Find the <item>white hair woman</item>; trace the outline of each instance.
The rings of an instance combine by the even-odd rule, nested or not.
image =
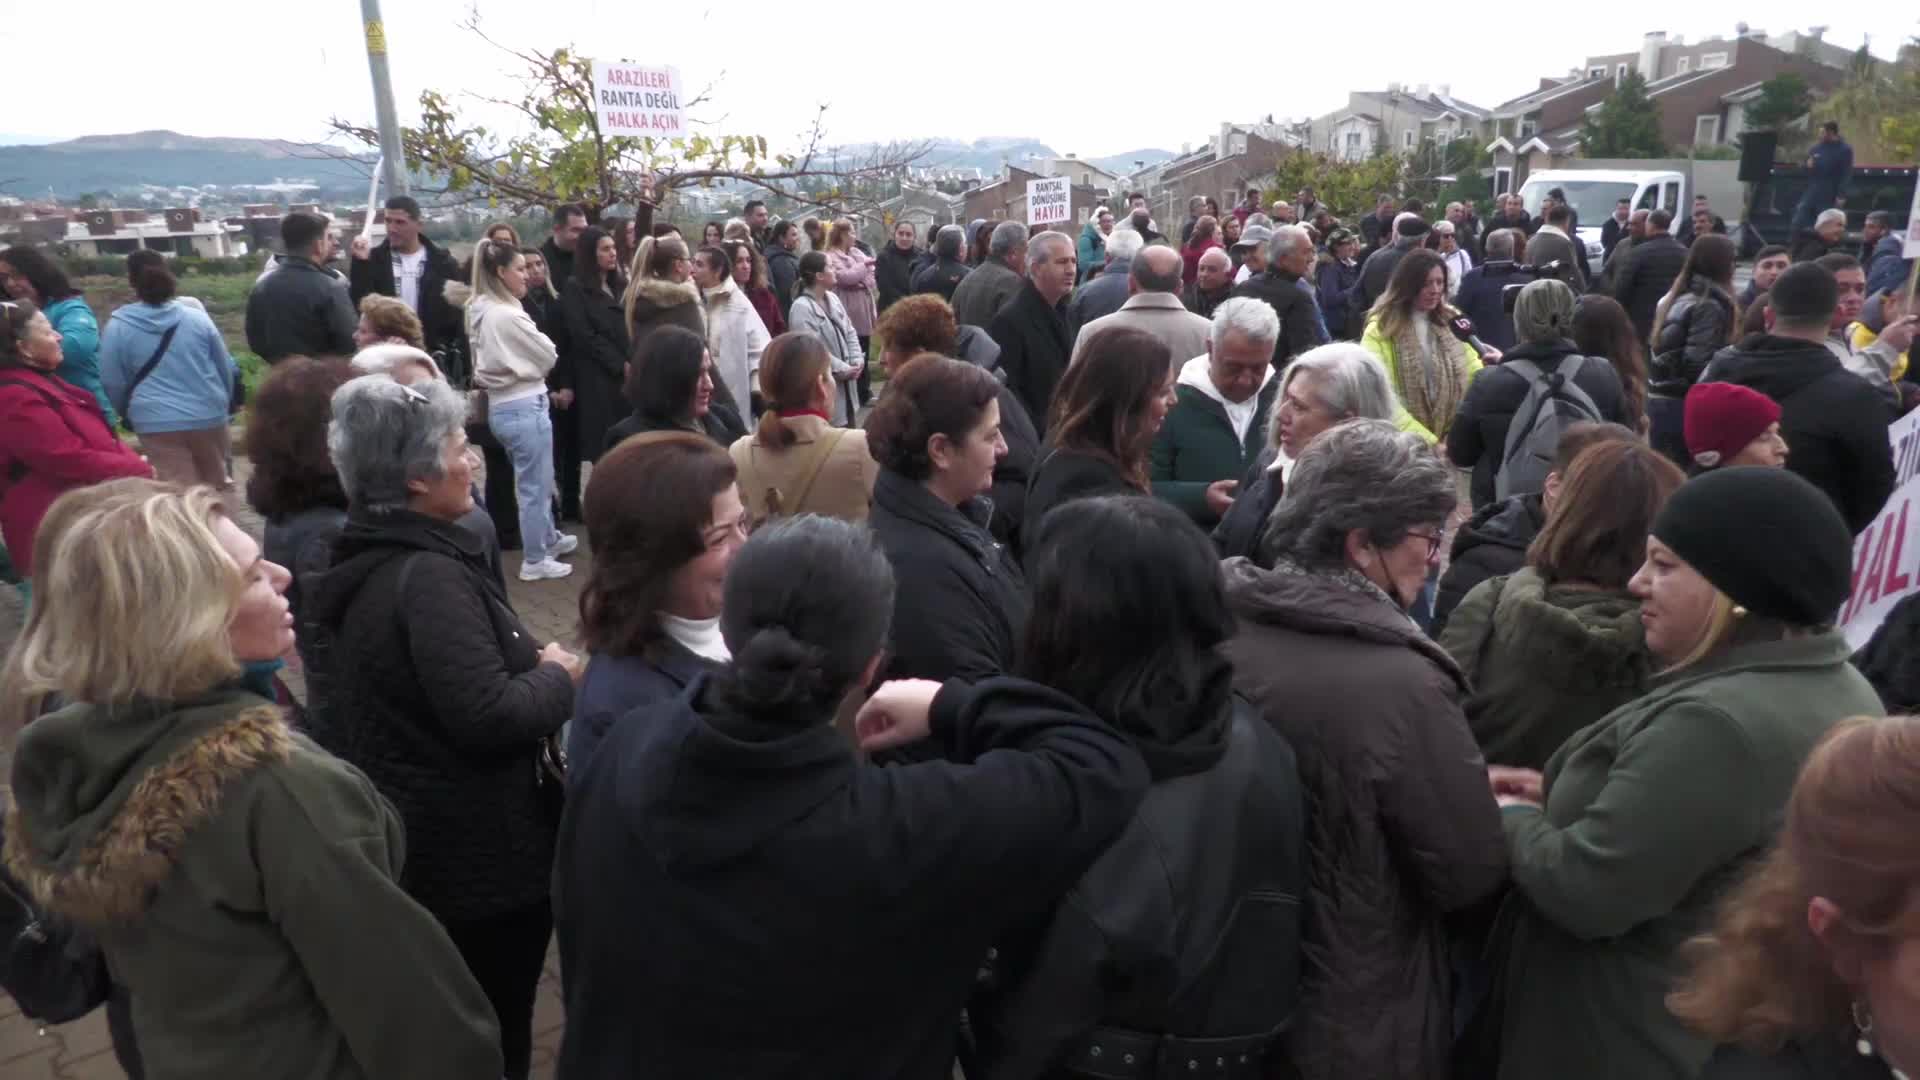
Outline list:
[[[533,999],[552,925],[547,897],[559,790],[537,772],[547,743],[569,718],[583,662],[556,643],[539,648],[495,575],[489,575],[479,540],[455,523],[472,505],[464,397],[438,380],[402,386],[381,375],[346,382],[334,395],[328,447],[351,507],[329,571],[303,584],[304,603],[331,634],[330,667],[333,713],[327,728],[327,747],[364,770],[401,812],[408,840],[407,888],[442,923],[477,975],[501,1022],[508,1077],[524,1078],[529,1066]]]
[[[1334,343],[1311,350],[1294,359],[1286,371],[1268,422],[1268,447],[1256,458],[1212,537],[1222,557],[1254,557],[1274,508],[1282,496],[1287,476],[1304,448],[1323,432],[1344,421],[1358,418],[1392,421],[1402,430],[1432,438],[1398,403],[1376,356],[1354,343]]]
[[[467,329],[474,359],[474,384],[486,398],[487,427],[506,450],[513,465],[523,559],[518,578],[527,582],[566,577],[573,569],[557,559],[577,549],[577,538],[560,533],[552,518],[552,498],[555,491],[552,430],[545,379],[558,359],[553,341],[539,331],[521,303],[527,291],[526,258],[515,248],[482,240],[473,258],[473,297],[466,310]]]
[[[1460,707],[1467,685],[1454,662],[1419,630],[1408,615],[1438,555],[1442,529],[1458,500],[1452,471],[1425,439],[1380,419],[1349,420],[1315,437],[1302,452],[1260,545],[1268,570],[1248,559],[1229,559],[1222,568],[1240,633],[1225,649],[1236,670],[1235,685],[1294,746],[1311,807],[1301,1005],[1285,1038],[1291,1059],[1305,1077],[1445,1076],[1453,1026],[1446,916],[1482,901],[1506,880],[1506,843],[1483,761]]]
[[[39,532],[37,577],[60,602],[37,604],[0,677],[1,726],[23,730],[14,751],[5,848],[8,867],[45,910],[94,936],[131,1008],[132,1035],[149,1076],[296,1076],[325,1080],[389,1077],[464,1078],[502,1074],[498,1030],[486,1000],[461,957],[398,880],[408,843],[396,812],[361,772],[293,732],[264,693],[263,676],[294,644],[285,570],[267,561],[210,490],[125,478],[66,494],[51,507]]]

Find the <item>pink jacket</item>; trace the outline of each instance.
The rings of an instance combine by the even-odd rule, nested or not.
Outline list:
[[[42,517],[57,498],[69,490],[121,477],[152,477],[152,467],[114,434],[94,396],[49,374],[22,367],[0,369],[0,414],[9,418],[0,427],[0,534],[17,569],[24,575],[31,575],[35,537]]]
[[[843,252],[831,249],[826,252],[829,270],[834,274],[835,289],[857,333],[863,337],[870,336],[877,317],[875,260],[855,247]]]

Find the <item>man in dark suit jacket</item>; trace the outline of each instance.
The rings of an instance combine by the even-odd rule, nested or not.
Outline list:
[[[986,325],[988,333],[1000,347],[1000,365],[1008,385],[1021,400],[1040,434],[1045,437],[1054,390],[1068,367],[1074,340],[1068,329],[1065,306],[1077,275],[1077,255],[1073,240],[1061,233],[1049,231],[1031,239],[1027,248],[1027,279]]]
[[[458,264],[448,250],[433,243],[421,232],[420,204],[409,196],[395,196],[387,200],[385,212],[387,238],[372,248],[363,237],[353,241],[348,294],[356,310],[362,297],[375,293],[407,300],[421,318],[427,352],[443,355],[450,346],[464,338],[464,311],[444,296],[444,285],[462,280]],[[463,366],[443,362],[443,367],[457,368],[449,374],[464,375]]]
[[[1611,256],[1618,242],[1629,234],[1631,199],[1623,199],[1617,200],[1615,211],[1602,226],[1602,235],[1603,261]]]
[[[1548,207],[1546,221],[1527,244],[1527,262],[1535,267],[1557,262],[1561,269],[1557,276],[1579,295],[1586,290],[1587,280],[1581,254],[1585,245],[1571,229],[1571,209],[1564,204],[1553,204]]]
[[[1648,343],[1657,306],[1680,274],[1687,257],[1687,249],[1668,234],[1673,218],[1667,210],[1657,209],[1648,214],[1646,239],[1638,240],[1626,254],[1615,275],[1613,295],[1627,311],[1643,344]]]

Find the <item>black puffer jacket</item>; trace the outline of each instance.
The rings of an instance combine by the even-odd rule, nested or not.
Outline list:
[[[1502,466],[1511,425],[1532,391],[1528,378],[1508,365],[1515,360],[1532,360],[1547,374],[1575,372],[1571,381],[1591,398],[1603,421],[1625,423],[1627,404],[1617,371],[1606,357],[1582,357],[1571,340],[1528,342],[1507,352],[1502,364],[1485,368],[1475,377],[1461,403],[1447,437],[1447,454],[1457,467],[1472,469],[1471,500],[1476,509],[1495,502],[1499,470]]]
[[[313,606],[305,601],[303,586],[330,566],[332,544],[346,524],[347,510],[337,506],[315,506],[300,512],[267,520],[263,531],[262,557],[288,570],[293,577],[285,595],[295,620],[296,644],[303,669],[306,691],[304,718],[307,732],[320,741],[317,730],[328,714],[330,695],[327,655],[331,636],[313,617]]]
[[[1731,342],[1735,317],[1735,302],[1728,293],[1713,283],[1695,280],[1692,290],[1674,299],[1656,335],[1650,363],[1649,391],[1663,396],[1682,397],[1696,383],[1716,353]]]
[[[564,668],[537,659],[542,643],[518,620],[501,585],[487,571],[480,541],[464,528],[408,511],[381,513],[354,510],[334,547],[332,567],[304,584],[305,602],[334,635],[329,673],[335,705],[321,745],[365,772],[400,812],[409,842],[403,884],[414,897],[445,922],[488,918],[539,903],[548,896],[556,817],[535,772],[539,743],[571,717],[574,687]]]
[[[1524,565],[1526,549],[1544,526],[1544,508],[1541,494],[1521,495],[1480,507],[1455,535],[1450,554],[1450,566],[1439,582],[1431,636],[1438,641],[1451,613],[1472,589],[1489,578],[1514,573]]]
[[[1895,418],[1880,392],[1862,378],[1846,370],[1824,344],[1764,334],[1752,336],[1716,355],[1702,381],[1723,381],[1743,385],[1767,395],[1781,407],[1780,431],[1790,449],[1787,466],[1831,497],[1856,535],[1873,521],[1894,489],[1895,471],[1886,426]]]
[[[989,1078],[1085,1076],[1080,1068],[1124,1060],[1126,1052],[1170,1036],[1159,1048],[1179,1072],[1200,1052],[1261,1055],[1296,1007],[1306,877],[1305,808],[1293,751],[1249,706],[1237,700],[1227,721],[1204,730],[1221,754],[1210,767],[1182,775],[1158,776],[1130,824],[1063,898],[1040,933],[1013,935],[999,950],[998,985],[970,1008],[980,1046],[978,1075]],[[1240,1039],[1241,1045],[1181,1046],[1192,1040]]]
[[[923,485],[884,468],[876,478],[869,523],[893,567],[897,584],[886,678],[979,680],[1010,672],[1031,605],[1023,576],[1012,554],[991,536],[982,520],[975,517],[989,508],[977,500],[957,509],[934,495]]]

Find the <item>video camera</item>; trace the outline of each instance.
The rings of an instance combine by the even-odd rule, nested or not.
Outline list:
[[[1571,267],[1562,260],[1556,259],[1541,265],[1517,264],[1513,267],[1513,273],[1528,276],[1534,279],[1550,278],[1569,283]],[[1502,290],[1503,309],[1509,316],[1513,313],[1519,292],[1529,283],[1506,284]]]

